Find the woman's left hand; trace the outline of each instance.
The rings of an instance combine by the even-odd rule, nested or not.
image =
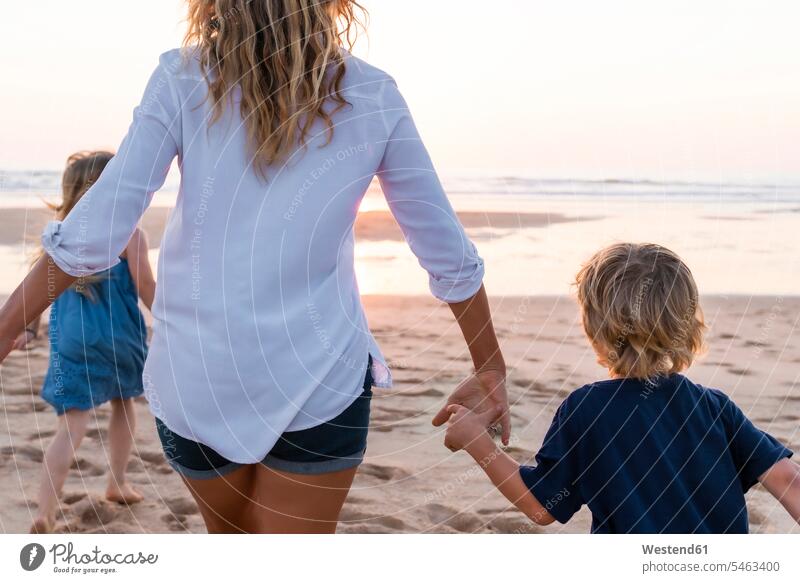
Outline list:
[[[464,449],[468,452],[483,438],[484,439],[488,436],[486,428],[495,422],[496,412],[490,409],[479,415],[463,406],[454,404],[447,407],[450,415],[444,443],[447,448],[454,452]]]
[[[14,348],[15,344],[15,340],[10,338],[5,337],[0,329],[0,362],[1,364],[8,355]]]

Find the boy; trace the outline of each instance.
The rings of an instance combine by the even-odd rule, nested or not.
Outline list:
[[[453,404],[445,443],[453,452],[464,448],[480,465],[502,493],[537,524],[566,523],[584,503],[592,510],[592,533],[746,533],[749,527],[744,493],[758,481],[800,522],[800,466],[788,459],[793,454],[772,437],[756,428],[724,393],[697,385],[681,374],[701,349],[704,327],[695,281],[686,265],[673,252],[654,244],[615,244],[595,254],[577,275],[577,288],[584,329],[602,365],[609,369],[610,378],[577,389],[561,404],[536,458],[537,466],[521,466],[496,446],[485,428],[494,412],[479,415]]]

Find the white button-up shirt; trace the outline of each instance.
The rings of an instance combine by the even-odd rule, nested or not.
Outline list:
[[[239,107],[239,88],[233,90],[225,115],[212,125],[207,86],[194,52],[176,49],[162,55],[119,151],[96,182],[64,221],[49,223],[42,237],[44,248],[62,270],[77,277],[113,267],[177,155],[181,174],[179,193],[160,245],[152,341],[143,375],[150,410],[178,435],[206,444],[233,462],[252,463],[262,460],[283,432],[314,427],[339,415],[361,392],[369,354],[377,387],[391,385],[389,370],[369,330],[361,304],[354,269],[354,224],[360,203],[376,174],[391,210],[429,279],[433,295],[446,302],[464,301],[479,291],[484,265],[451,208],[404,100],[390,76],[347,53],[342,93],[349,105],[335,114],[332,140],[323,122],[315,121],[307,144],[260,178],[252,164],[252,153]]]

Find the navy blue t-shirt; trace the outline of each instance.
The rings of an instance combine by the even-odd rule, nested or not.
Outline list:
[[[572,393],[560,406],[538,454],[535,467],[521,466],[521,477],[537,499],[557,521],[565,524],[585,503],[593,514],[592,533],[748,533],[748,518],[744,494],[768,468],[792,453],[772,437],[755,427],[738,407],[722,392],[697,385],[682,375],[675,374],[652,382],[629,379],[607,380],[584,386]]]

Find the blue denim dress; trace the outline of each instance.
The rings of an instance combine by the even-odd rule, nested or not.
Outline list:
[[[89,410],[111,399],[136,397],[143,393],[142,373],[147,350],[146,325],[138,304],[138,296],[126,259],[110,269],[95,276],[84,286],[88,293],[80,293],[71,287],[57,298],[52,307],[49,322],[50,363],[42,388],[42,397],[55,408],[59,415],[70,409]]]

